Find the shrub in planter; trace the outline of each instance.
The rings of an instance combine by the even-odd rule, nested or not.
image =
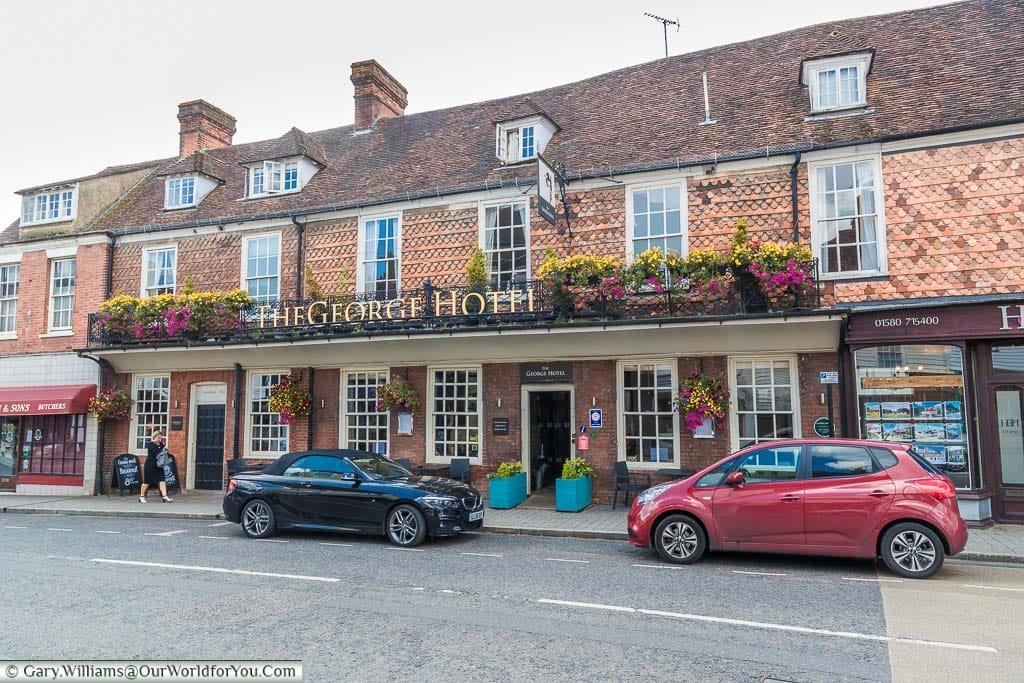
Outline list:
[[[487,473],[489,497],[489,507],[497,509],[507,509],[515,507],[526,499],[527,491],[527,485],[526,474],[523,470],[521,462],[511,462],[509,463],[501,463],[494,472]]]
[[[593,468],[585,459],[577,457],[564,462],[563,466],[562,477],[556,479],[556,511],[578,512],[589,506],[592,502],[592,482],[595,472]]]
[[[633,262],[622,269],[622,278],[628,291],[636,292],[647,291],[661,294],[671,290],[677,290],[683,283],[686,276],[683,259],[674,251],[670,250],[663,253],[660,247],[652,247],[635,256]]]
[[[586,254],[578,254],[562,257],[552,248],[547,247],[541,265],[537,271],[537,275],[545,284],[554,309],[560,311],[571,311],[576,300],[580,287],[597,287],[604,281],[617,275],[619,260],[610,256],[605,257]]]

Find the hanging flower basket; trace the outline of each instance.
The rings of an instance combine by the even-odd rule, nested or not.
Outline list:
[[[299,419],[309,415],[312,403],[312,397],[309,391],[295,382],[291,377],[287,376],[270,388],[269,399],[269,406],[271,411],[279,413],[279,423],[288,425],[293,424]]]
[[[726,405],[729,395],[729,391],[721,381],[710,377],[695,374],[681,383],[679,392],[673,401],[676,410],[682,415],[687,429],[693,433],[702,427],[705,419],[711,419],[715,424],[720,426],[726,415]]]
[[[376,408],[378,412],[389,411],[396,408],[403,411],[416,412],[420,406],[420,398],[410,383],[406,380],[394,376],[390,382],[380,385],[376,389]]]
[[[110,420],[125,420],[130,418],[130,412],[133,401],[123,389],[108,388],[101,391],[89,401],[88,411],[99,421]]]

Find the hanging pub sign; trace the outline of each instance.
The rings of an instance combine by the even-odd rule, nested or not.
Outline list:
[[[559,176],[553,168],[542,156],[537,155],[537,170],[538,174],[537,183],[537,203],[538,213],[551,224],[555,224],[558,220],[554,205],[556,193],[556,189],[559,185]]]
[[[525,363],[520,365],[520,371],[521,383],[554,382],[571,382],[573,379],[573,367],[571,363],[565,362],[559,363]]]

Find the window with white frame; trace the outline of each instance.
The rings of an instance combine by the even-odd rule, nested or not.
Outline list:
[[[623,362],[619,364],[619,385],[621,390],[622,440],[621,451],[627,463],[648,464],[676,463],[678,459],[678,418],[672,404],[676,383],[675,379],[676,373],[674,360],[642,362]]]
[[[13,335],[16,331],[17,308],[20,279],[20,264],[15,264],[0,265],[0,335]]]
[[[430,396],[428,421],[432,427],[432,457],[438,459],[458,457],[480,458],[480,370],[473,368],[431,369],[430,376]]]
[[[133,411],[130,450],[134,452],[145,452],[147,443],[153,431],[157,429],[166,434],[168,425],[170,405],[170,377],[166,375],[136,375],[134,379],[133,396],[135,403]]]
[[[884,271],[885,240],[880,171],[880,159],[876,156],[871,158],[835,163],[811,165],[812,217],[814,221],[813,240],[822,274],[875,274]]]
[[[362,242],[360,251],[362,263],[360,289],[361,293],[392,296],[400,289],[400,222],[398,216],[364,219],[360,237]]]
[[[682,203],[682,189],[680,185],[671,185],[663,187],[637,188],[631,190],[630,215],[631,248],[630,255],[634,256],[654,247],[660,248],[663,255],[671,251],[684,256],[687,251],[686,228]]]
[[[175,246],[144,250],[143,255],[143,285],[142,296],[146,297],[164,294],[171,294],[175,293],[176,273],[176,260],[177,250]]]
[[[297,161],[266,161],[249,168],[249,196],[254,197],[295,191],[299,190],[299,165]]]
[[[804,81],[808,86],[813,112],[824,112],[866,106],[866,78],[870,65],[871,57],[869,53],[858,54],[810,61],[804,64]]]
[[[343,435],[342,442],[344,447],[384,455],[388,455],[389,433],[389,411],[377,411],[377,387],[388,382],[388,370],[370,370],[368,371],[354,371],[345,373],[343,407]]]
[[[254,457],[277,456],[287,452],[289,439],[289,425],[280,423],[279,414],[271,410],[269,403],[270,389],[281,381],[288,374],[281,372],[269,372],[267,373],[250,373],[249,378],[248,415],[249,432],[248,455]]]
[[[75,189],[66,189],[57,191],[47,192],[24,197],[22,201],[22,216],[21,225],[27,225],[37,223],[61,221],[73,219],[75,215]]]
[[[196,190],[196,178],[193,176],[184,176],[182,177],[168,178],[165,182],[165,208],[169,209],[178,208],[190,207],[195,205],[196,201],[195,188]]]
[[[70,330],[72,326],[76,273],[76,259],[71,257],[66,259],[54,259],[51,263],[50,315],[49,320],[50,330]]]
[[[245,289],[253,300],[260,303],[273,302],[278,299],[280,291],[280,234],[248,237],[244,240],[243,257],[243,276]]]
[[[792,358],[737,358],[732,360],[731,377],[731,391],[734,398],[734,444],[741,448],[765,441],[800,437],[798,405],[799,394],[796,376],[796,361]]]
[[[536,129],[534,125],[529,125],[518,127],[511,127],[498,124],[496,132],[496,155],[503,163],[514,163],[535,158],[537,154]]]
[[[505,288],[528,280],[529,249],[528,230],[528,210],[526,202],[512,202],[485,207],[482,237],[482,245],[492,286],[496,288]]]

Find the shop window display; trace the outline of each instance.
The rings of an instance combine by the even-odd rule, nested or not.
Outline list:
[[[952,479],[957,488],[971,488],[972,472],[966,416],[967,405],[964,394],[963,357],[960,347],[945,345],[901,345],[875,347],[857,350],[855,354],[860,436],[864,438],[913,444],[916,451]],[[892,358],[900,358],[903,364],[892,364]]]

